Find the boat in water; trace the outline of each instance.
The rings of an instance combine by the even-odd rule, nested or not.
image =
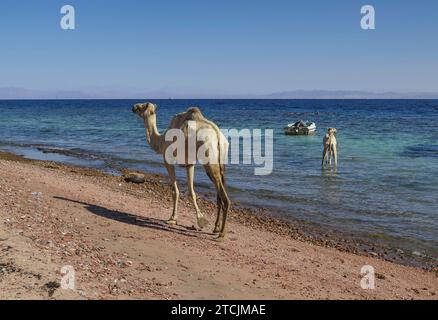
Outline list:
[[[288,124],[284,129],[284,133],[287,135],[310,135],[315,133],[316,131],[316,124],[313,122],[300,120],[299,122]]]

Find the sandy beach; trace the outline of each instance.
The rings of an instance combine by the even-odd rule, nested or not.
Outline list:
[[[366,257],[292,236],[254,216],[250,218],[239,209],[234,209],[231,213],[228,238],[222,243],[213,242],[214,206],[205,199],[201,201],[201,207],[211,221],[205,231],[196,231],[194,210],[184,194],[180,205],[181,217],[179,226],[168,226],[163,221],[169,217],[171,206],[171,195],[164,176],[148,175],[145,185],[136,185],[125,182],[122,177],[110,176],[93,169],[80,168],[50,162],[26,160],[10,154],[1,153],[0,166],[0,299],[285,299],[438,299],[438,273],[385,261],[373,253]],[[376,275],[374,291],[361,289],[361,268],[365,265],[374,266]],[[65,290],[60,287],[63,266],[73,266],[75,273],[75,290]]]

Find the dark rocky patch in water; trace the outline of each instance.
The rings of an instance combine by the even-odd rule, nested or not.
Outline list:
[[[438,158],[438,145],[419,144],[421,145],[418,145],[407,147],[405,152],[403,153],[405,156],[418,158],[421,157],[431,157]]]

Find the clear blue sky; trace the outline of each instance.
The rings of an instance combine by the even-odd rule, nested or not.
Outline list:
[[[84,90],[99,90],[103,88],[138,91],[158,91],[191,94],[258,94],[298,89],[355,90],[438,91],[438,0],[386,0],[380,1],[328,0],[183,0],[168,1],[128,0],[63,0],[0,0],[0,87],[19,87],[41,90],[69,89]],[[63,31],[60,27],[60,9],[65,3],[76,7],[76,31]],[[360,7],[371,3],[376,9],[376,31],[363,31],[360,27]]]

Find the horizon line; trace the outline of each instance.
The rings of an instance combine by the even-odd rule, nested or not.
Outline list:
[[[256,98],[194,98],[150,98],[149,100],[438,100],[438,95],[437,98],[418,98],[414,97],[398,98],[384,98],[386,97],[377,98],[357,97],[359,98],[351,97],[338,97],[340,98],[332,97],[333,98],[328,97],[302,98],[266,98],[262,97]],[[0,97],[0,101],[60,101],[64,100],[73,101],[88,101],[99,100],[103,101],[108,100],[148,100],[143,98],[9,98],[5,99]]]

